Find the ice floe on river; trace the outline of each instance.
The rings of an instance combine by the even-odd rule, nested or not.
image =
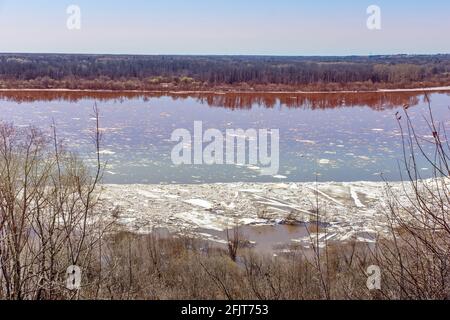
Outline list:
[[[210,231],[222,231],[238,225],[251,226],[312,223],[318,221],[326,226],[326,235],[322,237],[328,241],[345,241],[351,239],[364,242],[372,242],[387,230],[388,222],[385,214],[387,202],[385,183],[363,182],[339,183],[231,183],[179,185],[102,185],[102,189],[99,208],[105,216],[111,216],[118,229],[139,233],[149,233],[156,228],[165,229],[171,233],[202,237]],[[399,183],[391,183],[391,189],[401,194],[403,186]],[[293,242],[308,242],[307,238],[290,239]],[[113,219],[111,212],[115,213]]]

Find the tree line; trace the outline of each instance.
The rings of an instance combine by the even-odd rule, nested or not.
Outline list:
[[[408,55],[374,56],[322,57],[227,56],[168,56],[100,55],[32,54],[0,54],[0,84],[4,87],[10,82],[22,83],[26,82],[43,87],[51,87],[63,81],[67,83],[82,81],[97,81],[99,86],[113,85],[113,83],[131,81],[129,87],[144,87],[163,84],[180,85],[206,85],[210,86],[247,84],[252,85],[278,85],[299,86],[313,84],[337,84],[360,83],[401,85],[422,82],[430,82],[440,84],[450,82],[450,55]]]

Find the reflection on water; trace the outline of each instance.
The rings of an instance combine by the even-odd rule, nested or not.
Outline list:
[[[307,237],[311,234],[308,231],[308,225],[304,224],[296,225],[289,225],[277,224],[275,225],[260,225],[256,226],[248,225],[239,227],[238,233],[240,240],[245,242],[240,245],[251,247],[261,253],[273,253],[285,249],[292,248],[294,244],[293,240]],[[224,244],[227,240],[227,232],[204,229],[201,229],[197,232],[209,234],[219,240],[223,247],[226,248]],[[229,236],[232,240],[234,236],[233,230],[229,230]]]
[[[404,92],[376,93],[372,92],[352,93],[312,93],[308,94],[282,93],[176,93],[169,94],[165,93],[114,92],[65,91],[0,91],[0,99],[17,102],[51,101],[60,100],[71,102],[77,102],[81,100],[92,99],[100,101],[105,101],[114,100],[118,102],[122,102],[132,99],[140,99],[147,101],[153,98],[171,97],[175,101],[179,100],[194,99],[200,103],[215,107],[223,107],[231,109],[249,109],[256,105],[263,106],[267,108],[273,108],[280,105],[284,107],[295,108],[324,109],[342,107],[365,106],[379,110],[398,107],[407,104],[411,106],[417,105],[420,101],[421,95],[411,92]]]
[[[53,92],[22,91],[18,92],[0,92],[0,119],[13,122],[20,126],[32,124],[44,128],[49,128],[53,118],[57,123],[60,136],[64,137],[66,144],[87,157],[91,148],[90,131],[94,124],[92,120],[92,105],[97,102],[102,114],[101,122],[104,136],[102,157],[109,162],[104,181],[114,183],[187,183],[243,181],[248,182],[274,182],[285,176],[285,181],[346,181],[365,180],[378,181],[382,171],[388,179],[398,180],[398,163],[402,159],[400,134],[393,114],[405,104],[411,105],[411,116],[417,124],[417,132],[425,137],[428,133],[423,116],[427,110],[421,94],[411,93],[387,93],[267,94],[258,93],[232,94],[167,94],[68,92],[61,91]],[[177,128],[185,128],[192,131],[194,121],[202,120],[204,128],[217,128],[223,132],[227,129],[267,128],[280,130],[280,170],[278,178],[259,175],[258,167],[225,165],[201,166],[176,166],[171,164],[170,153],[175,143],[170,141],[171,132]],[[435,118],[450,125],[450,96],[446,93],[433,93],[431,97]],[[423,165],[423,175],[427,176],[428,169]]]

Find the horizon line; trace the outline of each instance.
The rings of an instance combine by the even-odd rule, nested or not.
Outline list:
[[[231,54],[211,53],[212,54],[204,53],[104,53],[100,52],[98,53],[76,52],[0,52],[0,55],[28,54],[33,55],[41,54],[46,55],[93,55],[126,56],[180,56],[193,57],[197,56],[220,57],[366,57],[389,56],[429,56],[450,55],[450,52],[430,53],[387,53],[365,54],[358,53],[352,54],[301,54],[262,54],[258,53],[252,54],[243,54],[235,53]]]

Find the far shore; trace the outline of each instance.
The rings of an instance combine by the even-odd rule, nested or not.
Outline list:
[[[439,87],[405,88],[391,89],[363,90],[350,90],[328,91],[300,91],[302,90],[294,91],[261,91],[221,90],[194,90],[190,91],[184,90],[118,90],[96,89],[75,89],[53,88],[47,89],[25,88],[0,88],[0,92],[79,92],[102,93],[125,93],[148,94],[339,94],[346,93],[344,94],[369,93],[381,93],[424,92],[437,92],[450,91],[450,86],[441,86]]]

